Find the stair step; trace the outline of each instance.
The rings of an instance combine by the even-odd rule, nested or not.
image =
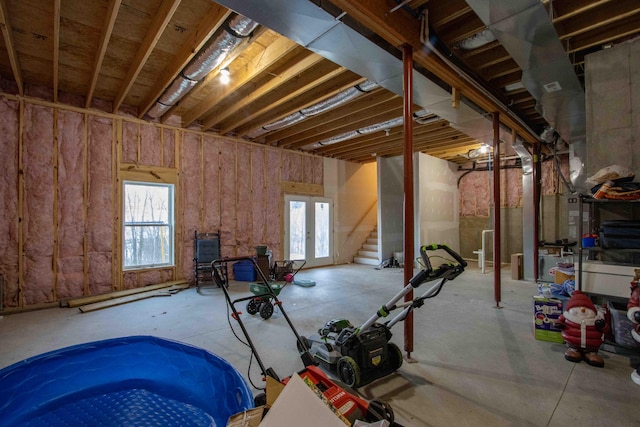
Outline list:
[[[378,238],[378,234],[377,231],[374,231],[370,233],[370,237],[373,238],[377,239]]]
[[[377,258],[373,258],[357,256],[355,257],[354,258],[354,263],[359,264],[371,265],[375,266],[379,265],[379,262]]]
[[[376,244],[363,244],[362,249],[362,250],[371,251],[378,251],[378,245]]]
[[[373,251],[362,250],[362,249],[358,251],[358,256],[374,258],[377,260],[378,258],[378,254],[377,250]]]
[[[370,237],[366,239],[366,244],[373,245],[378,245],[378,239],[376,238],[372,238]]]

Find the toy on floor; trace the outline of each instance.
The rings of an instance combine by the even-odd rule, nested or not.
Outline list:
[[[640,289],[638,283],[640,280],[640,269],[635,269],[635,275],[634,280],[630,283],[631,287],[631,292],[627,307],[627,318],[634,324],[631,333],[632,337],[637,341],[640,342]],[[631,378],[634,383],[640,385],[640,365],[631,373]]]
[[[606,322],[603,313],[599,312],[589,297],[580,290],[576,290],[565,306],[565,310],[558,320],[556,326],[562,330],[562,335],[568,347],[564,355],[566,360],[577,363],[584,359],[589,365],[597,367],[604,367],[604,359],[598,354],[598,350],[603,341],[603,338],[606,327]]]

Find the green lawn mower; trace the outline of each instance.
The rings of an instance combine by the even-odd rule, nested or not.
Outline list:
[[[317,335],[302,337],[298,344],[298,350],[302,353],[308,348],[314,360],[324,368],[336,373],[339,379],[348,386],[355,388],[362,386],[396,371],[402,365],[403,359],[402,351],[390,341],[392,335],[391,328],[397,323],[404,320],[412,310],[423,305],[425,299],[432,298],[438,295],[446,281],[452,280],[462,273],[467,265],[460,255],[444,244],[422,245],[420,252],[424,268],[415,275],[404,288],[357,329],[348,319],[335,319],[328,322],[319,330]],[[453,258],[433,270],[428,252],[442,250]],[[424,294],[410,301],[403,300],[406,295],[424,283],[436,281]],[[378,323],[379,318],[387,317],[395,309],[403,309],[396,316],[384,323]]]

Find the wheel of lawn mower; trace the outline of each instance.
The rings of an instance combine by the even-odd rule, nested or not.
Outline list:
[[[369,403],[367,410],[367,421],[372,422],[372,423],[377,421],[386,420],[391,424],[393,424],[395,416],[392,407],[387,403],[383,401],[376,399],[372,399]]]
[[[264,301],[261,305],[259,310],[260,314],[260,315],[263,319],[267,319],[271,317],[273,313],[274,309],[273,305],[268,301]]]
[[[255,298],[250,300],[247,304],[246,308],[248,313],[252,315],[254,315],[258,312],[260,308],[261,302],[258,298]]]
[[[301,343],[302,342],[307,349],[310,349],[310,345],[308,339],[304,336],[300,336],[300,340],[296,341],[296,345],[299,352],[301,354],[306,350],[304,349]]]
[[[345,384],[350,387],[355,388],[359,387],[361,380],[360,369],[358,365],[354,359],[348,356],[343,356],[338,360],[337,367],[337,373],[340,380]]]
[[[388,367],[393,371],[395,371],[401,367],[403,363],[403,356],[402,352],[398,346],[392,343],[388,343],[387,353],[389,362]]]

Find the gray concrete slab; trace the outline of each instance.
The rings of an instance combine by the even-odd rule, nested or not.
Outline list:
[[[405,362],[398,372],[360,388],[358,392],[367,399],[379,398],[391,402],[399,421],[408,426],[604,426],[639,425],[640,417],[637,407],[639,387],[630,380],[631,369],[629,357],[604,351],[605,367],[601,369],[583,363],[573,364],[563,359],[564,345],[534,340],[532,296],[536,293],[536,283],[510,280],[510,269],[503,269],[502,297],[499,309],[494,301],[493,272],[482,274],[472,264],[461,276],[445,285],[441,293],[414,312],[414,363]],[[260,371],[248,348],[235,338],[230,325],[240,335],[237,322],[229,317],[222,290],[206,286],[199,293],[192,288],[169,297],[157,297],[83,314],[76,309],[58,308],[4,316],[0,321],[0,368],[34,355],[75,344],[128,335],[151,335],[177,340],[204,348],[226,359],[257,386],[262,386]],[[315,280],[316,287],[287,286],[279,293],[286,311],[301,335],[310,335],[331,318],[347,318],[355,324],[362,323],[404,286],[402,269],[376,270],[370,266],[352,264],[301,271],[296,278]],[[264,363],[283,377],[303,368],[295,347],[295,339],[279,310],[268,320],[246,314],[245,304],[241,303],[242,317]],[[233,298],[251,295],[246,282],[235,282],[229,287]],[[394,326],[392,341],[403,348],[403,323]]]

